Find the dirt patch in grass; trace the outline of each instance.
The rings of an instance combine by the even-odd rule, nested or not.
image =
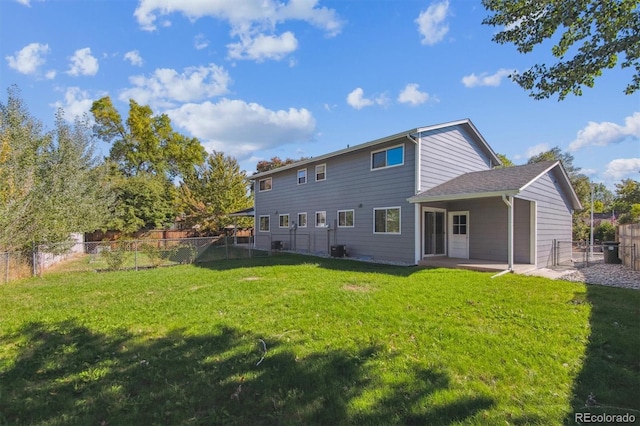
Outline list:
[[[355,284],[344,284],[342,288],[343,290],[348,291],[364,293],[366,293],[374,291],[374,289],[368,286]]]
[[[260,277],[252,276],[248,277],[246,277],[241,280],[243,281],[256,281],[261,279]]]

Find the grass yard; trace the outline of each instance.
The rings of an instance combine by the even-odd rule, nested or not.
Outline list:
[[[432,424],[573,424],[574,412],[640,414],[640,292],[513,275],[490,279],[491,274],[464,271],[383,266],[342,260],[284,255],[274,257],[134,271],[61,273],[0,285],[0,424],[50,425],[201,424],[260,425],[281,424],[381,425]],[[590,393],[594,394],[599,406],[584,408]]]

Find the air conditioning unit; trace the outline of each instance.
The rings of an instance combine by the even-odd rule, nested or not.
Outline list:
[[[284,246],[283,241],[272,241],[271,244],[271,249],[274,250],[282,250]]]
[[[331,256],[334,257],[345,257],[346,255],[346,246],[344,245],[334,245],[336,246],[331,246]]]

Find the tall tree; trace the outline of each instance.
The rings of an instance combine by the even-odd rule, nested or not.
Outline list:
[[[245,172],[240,167],[235,159],[220,152],[213,152],[207,158],[205,165],[197,168],[195,172],[185,177],[180,189],[184,212],[188,223],[199,226],[201,230],[217,231],[226,226],[234,223],[234,219],[228,216],[229,213],[247,208],[253,205],[252,197],[248,193],[249,182]],[[240,219],[238,223],[245,224]]]
[[[499,166],[497,166],[497,168],[501,168],[510,167],[514,166],[514,164],[507,156],[503,154],[497,153],[496,155],[500,160],[502,164]]]
[[[178,212],[178,193],[174,182],[194,173],[195,168],[203,164],[207,154],[197,138],[190,138],[173,131],[169,117],[165,114],[154,115],[150,107],[140,105],[133,100],[129,101],[129,115],[125,122],[108,97],[104,97],[94,102],[91,111],[96,122],[95,133],[103,140],[112,144],[109,156],[110,163],[115,164],[111,178],[113,183],[115,202],[111,207],[112,217],[108,225],[130,234],[140,229],[166,227],[174,220]]]
[[[108,202],[105,196],[103,170],[94,157],[92,133],[85,120],[77,120],[72,126],[63,120],[61,109],[56,116],[56,127],[54,131],[45,132],[41,123],[32,117],[22,100],[18,89],[14,87],[9,89],[7,104],[0,104],[0,183],[0,238],[0,249],[22,250],[34,243],[55,243],[67,240],[70,233],[87,231],[96,229],[104,219]]]
[[[483,24],[504,28],[492,38],[499,44],[513,43],[520,53],[531,53],[534,48],[550,39],[557,40],[550,53],[559,60],[553,65],[537,64],[523,73],[514,72],[511,78],[537,100],[557,94],[560,101],[571,93],[580,97],[583,87],[592,87],[604,69],[613,69],[620,61],[620,68],[634,68],[635,72],[625,90],[625,94],[632,94],[640,88],[640,19],[637,0],[535,0],[482,0],[484,7],[493,14],[483,20]]]
[[[271,170],[300,161],[307,159],[306,156],[296,160],[291,158],[287,158],[284,160],[277,156],[271,158],[271,160],[263,160],[258,162],[256,166],[256,173],[259,173]]]
[[[632,179],[624,179],[619,183],[615,183],[615,196],[613,204],[614,211],[619,217],[619,222],[624,223],[637,222],[640,218],[640,182]]]

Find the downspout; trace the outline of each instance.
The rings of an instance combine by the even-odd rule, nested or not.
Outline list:
[[[513,257],[514,253],[513,234],[513,196],[507,197],[504,193],[502,196],[502,200],[506,205],[508,209],[508,268],[492,276],[493,278],[509,273],[513,273]]]
[[[415,264],[419,263],[421,259],[421,216],[421,203],[414,203],[414,260]],[[415,194],[421,193],[421,152],[420,137],[418,134],[418,139],[414,139],[410,134],[406,134],[406,138],[415,144],[415,155],[414,188]]]

